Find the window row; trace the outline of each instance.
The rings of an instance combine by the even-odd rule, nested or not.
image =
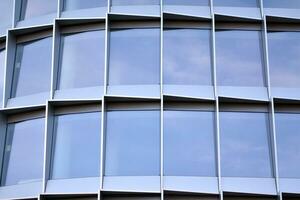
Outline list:
[[[159,105],[151,104],[128,103],[125,108],[123,103],[110,103],[107,108],[105,119],[101,119],[101,106],[95,105],[87,105],[60,107],[54,109],[54,120],[47,123],[49,127],[47,137],[47,151],[51,152],[49,171],[49,180],[64,179],[100,176],[100,163],[103,155],[104,176],[160,176],[160,116]],[[169,104],[163,112],[163,176],[182,176],[217,177],[216,116],[212,105],[181,106]],[[234,106],[225,104],[221,106],[220,119],[220,147],[221,173],[223,177],[245,177],[268,178],[274,177],[272,142],[271,124],[267,108],[263,105],[244,105]],[[40,181],[43,177],[45,129],[45,120],[43,111],[28,113],[9,115],[5,117],[7,124],[2,127],[0,148],[4,155],[2,168],[1,185],[5,186]],[[279,178],[300,178],[300,150],[299,146],[300,134],[300,114],[292,111],[277,110],[275,116]],[[104,141],[104,147],[101,147],[101,120],[105,120]],[[100,149],[104,149],[102,156]]]
[[[153,27],[150,22],[150,27],[144,28],[136,27],[130,28],[112,27],[109,35],[108,68],[107,84],[111,86],[128,85],[160,85],[160,29]],[[61,29],[60,44],[55,47],[55,56],[59,51],[58,61],[55,67],[54,76],[58,78],[54,83],[54,90],[67,90],[79,88],[91,88],[104,85],[105,51],[105,31],[97,26],[91,29],[85,30],[79,27],[65,27]],[[165,28],[163,34],[163,85],[190,85],[213,86],[213,75],[211,37],[212,33],[209,28],[175,28],[171,24],[169,28]],[[222,86],[257,87],[265,87],[267,84],[265,60],[262,32],[258,30],[232,29],[216,29],[216,53],[217,85]],[[52,35],[42,35],[37,38],[28,40],[28,35],[15,36],[16,42],[15,52],[9,51],[8,60],[14,59],[12,66],[8,65],[8,69],[13,69],[12,76],[12,82],[8,84],[7,90],[11,90],[9,98],[31,95],[50,91],[51,83],[52,49]],[[268,31],[268,40],[270,83],[272,87],[293,88],[300,88],[300,60],[298,55],[300,43],[300,32],[294,31],[275,31]],[[4,44],[0,52],[0,86],[2,91],[3,86],[5,55]]]
[[[20,0],[15,2],[19,5],[15,7],[20,10],[15,11],[20,14],[16,16],[17,21],[20,21],[42,16],[51,16],[55,18],[58,6],[58,0]],[[92,8],[107,7],[108,0],[91,0],[87,1],[81,0],[61,0],[62,11],[78,10]],[[13,10],[13,0],[2,0],[0,3],[0,7],[2,11],[0,15],[0,27],[7,27],[11,24],[12,20]],[[260,7],[260,0],[214,0],[214,6],[227,7],[227,6],[234,7]],[[300,2],[297,0],[263,0],[264,7],[269,8],[300,8]],[[160,0],[145,0],[141,1],[135,0],[111,0],[111,6],[123,6],[146,5],[160,5]],[[190,0],[163,0],[164,5],[171,5],[194,6],[210,6],[210,0],[200,0],[196,1]]]

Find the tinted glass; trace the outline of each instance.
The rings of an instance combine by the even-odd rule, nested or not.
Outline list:
[[[196,0],[198,1],[192,0],[164,0],[164,4],[167,5],[186,5],[201,6],[209,6],[209,0]]]
[[[276,113],[275,117],[276,121],[277,149],[278,154],[279,176],[286,178],[300,178],[300,147],[299,143],[300,139],[300,114],[284,113]]]
[[[289,87],[300,88],[300,58],[299,54],[300,50],[300,32],[269,32],[268,35],[269,57],[270,68],[271,86],[278,87]]]
[[[165,111],[164,114],[164,175],[169,176],[216,176],[214,134],[214,112],[186,111]]]
[[[20,19],[21,20],[27,19],[39,16],[50,14],[55,14],[57,10],[58,5],[58,1],[56,0],[22,0],[21,12]]]
[[[9,27],[11,25],[12,21],[13,5],[13,1],[11,0],[1,0],[0,3],[1,12],[0,13],[0,30],[1,28],[2,27]]]
[[[52,37],[47,38],[31,42],[20,44],[17,45],[15,62],[13,78],[12,92],[11,97],[25,96],[27,95],[44,92],[50,91],[51,73],[51,65]]]
[[[300,7],[300,1],[298,0],[264,0],[263,3],[264,3],[264,7],[271,8],[288,8],[299,9]]]
[[[267,113],[233,112],[220,112],[220,124],[221,146],[221,158],[222,176],[231,177],[272,177],[271,162],[269,146],[269,121]]]
[[[109,85],[122,85],[155,84],[159,84],[160,70],[160,30],[157,28],[150,28],[146,29],[126,29],[112,30],[110,34],[110,47],[109,70]]]
[[[44,124],[45,118],[39,118],[41,119],[36,119],[24,121],[17,123],[12,124],[8,124],[7,130],[7,134],[5,150],[4,159],[4,168],[2,180],[2,185],[12,185],[32,182],[37,181],[41,181],[43,176],[44,136]]]
[[[259,0],[214,0],[214,6],[221,6],[228,7],[226,6],[233,7],[258,7],[259,5]]]
[[[217,72],[217,76],[218,84],[222,86],[265,86],[264,79],[263,54],[262,46],[261,33],[260,31],[249,31],[229,30],[224,31],[216,31],[216,52]]]
[[[0,50],[0,102],[2,102],[3,96],[3,90],[4,78],[5,62],[5,50]]]
[[[59,86],[59,89],[80,88],[84,87],[99,86],[104,84],[104,47],[105,49],[104,43],[105,31],[93,31],[91,32],[86,32],[68,35],[64,36],[62,39],[62,51]]]
[[[212,85],[211,57],[210,56],[211,51],[210,46],[210,30],[192,29],[168,29],[164,31],[164,84],[192,85]]]
[[[160,4],[160,0],[111,0],[112,4],[112,6],[133,5],[158,5]]]
[[[99,176],[100,168],[100,149],[101,117],[101,112],[94,112],[92,113],[70,114],[57,116],[55,120],[55,132],[54,147],[52,163],[52,179],[61,179],[85,177],[94,177]]]
[[[107,0],[64,0],[64,10],[70,10],[85,9],[90,8],[103,7],[107,6]]]
[[[106,176],[152,176],[159,175],[160,167],[160,128],[159,121],[160,123],[159,111],[111,111],[107,113],[107,121],[106,150],[105,173]]]

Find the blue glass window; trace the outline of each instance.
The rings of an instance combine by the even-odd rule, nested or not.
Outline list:
[[[50,91],[51,77],[51,71],[52,57],[51,59],[52,51],[52,37],[46,38],[30,42],[22,43],[17,45],[15,63],[13,75],[13,80],[11,97],[16,97],[23,96]]]
[[[159,84],[160,80],[160,32],[159,28],[145,28],[143,29],[115,29],[111,30],[110,37],[110,47],[109,70],[109,85],[132,85],[155,84]]]
[[[64,0],[64,10],[71,10],[86,9],[90,8],[103,7],[107,6],[107,0]]]
[[[105,176],[158,176],[160,172],[160,116],[159,111],[148,111],[109,111],[107,114],[106,145]]]
[[[300,139],[300,114],[296,113],[276,113],[275,116],[276,122],[277,148],[278,156],[278,160],[279,176],[285,178],[300,178],[300,170],[299,172],[300,164],[300,147],[299,143]]]
[[[198,1],[192,0],[164,0],[164,4],[167,5],[180,5],[195,6],[209,6],[209,0],[196,0]]]
[[[214,6],[227,7],[259,7],[259,0],[214,0]]]
[[[265,86],[263,59],[262,39],[261,39],[261,31],[227,30],[223,31],[219,30],[220,31],[216,31],[216,51],[217,73],[217,78],[219,86],[245,86],[254,87]]]
[[[1,0],[0,3],[1,12],[0,13],[0,31],[1,29],[2,28],[6,28],[11,26],[12,21],[13,5],[13,1],[11,0]]]
[[[19,21],[35,17],[51,14],[55,14],[57,10],[58,5],[58,1],[56,0],[22,0],[21,11]]]
[[[60,65],[60,75],[58,88],[61,89],[80,88],[87,87],[100,86],[104,84],[104,59],[105,55],[104,50],[105,47],[104,42],[105,32],[101,30],[102,31],[94,31],[65,35],[62,38],[62,42],[61,46],[62,50]]]
[[[214,112],[194,111],[173,111],[169,110],[164,112],[164,175],[169,176],[216,176],[215,144],[214,131]]]
[[[0,49],[0,103],[1,103],[3,98],[4,78],[5,62],[5,52],[7,51],[3,50]]]
[[[52,170],[51,179],[66,179],[70,178],[93,177],[99,176],[100,170],[100,144],[101,122],[101,112],[92,112],[90,113],[84,113],[60,115],[56,116],[54,128],[55,138],[53,147]]]
[[[268,113],[242,112],[220,112],[220,125],[221,147],[221,158],[222,176],[229,177],[272,177],[271,158],[269,140],[269,124]]]
[[[300,88],[300,59],[299,55],[300,37],[300,32],[269,32],[268,35],[269,58],[270,72],[270,76],[271,86],[276,87],[283,87]]]
[[[191,85],[212,85],[211,55],[210,42],[210,30],[200,29],[165,29],[164,32],[164,84]]]
[[[160,5],[160,0],[111,0],[112,4],[112,6],[121,6],[138,5]]]
[[[263,0],[264,6],[264,7],[269,8],[286,8],[299,9],[300,7],[300,1],[298,0]]]
[[[38,181],[42,181],[43,174],[44,150],[44,137],[45,127],[44,118],[39,118],[15,123],[8,124],[7,129],[6,143],[5,145],[4,162],[2,180],[2,185],[9,186],[7,185],[12,185],[28,183]]]

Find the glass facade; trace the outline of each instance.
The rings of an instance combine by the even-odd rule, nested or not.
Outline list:
[[[14,123],[9,123],[7,126],[7,130],[5,143],[4,162],[2,174],[1,185],[7,186],[12,185],[28,183],[38,181],[42,181],[43,176],[44,140],[44,132],[45,128],[44,121],[44,117],[39,119],[35,119]]]
[[[111,200],[148,200],[221,200],[276,200],[299,199],[300,191],[299,133],[300,127],[300,42],[299,31],[300,9],[298,0],[90,0],[0,0],[0,199],[9,200],[17,199],[44,200],[71,199],[86,200],[104,199]]]

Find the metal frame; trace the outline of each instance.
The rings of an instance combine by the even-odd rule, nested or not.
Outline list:
[[[40,196],[29,192],[24,195],[19,195],[12,189],[0,187],[0,199],[42,199],[59,195],[71,194],[67,187],[62,187],[63,192],[48,194],[47,189],[49,185],[49,176],[53,125],[54,108],[58,106],[67,106],[75,103],[84,104],[88,102],[101,104],[101,136],[100,167],[99,188],[91,193],[79,192],[79,196],[93,194],[100,200],[104,194],[114,193],[119,195],[132,193],[149,194],[148,190],[134,190],[108,191],[103,188],[104,182],[104,170],[103,172],[105,150],[106,112],[114,101],[135,102],[159,102],[160,117],[160,171],[159,192],[149,192],[159,194],[162,200],[168,193],[164,187],[163,164],[163,134],[163,111],[172,105],[167,101],[174,98],[178,105],[190,105],[209,100],[214,106],[215,113],[217,181],[219,199],[226,199],[228,195],[224,190],[226,183],[221,174],[220,149],[220,121],[219,113],[224,107],[225,101],[229,101],[238,107],[238,102],[247,102],[251,104],[261,103],[268,107],[270,118],[271,135],[274,175],[276,192],[271,196],[283,200],[283,194],[287,191],[281,191],[280,179],[278,175],[278,168],[276,139],[275,112],[277,108],[276,99],[271,92],[269,66],[268,43],[268,30],[285,30],[300,31],[299,27],[292,25],[278,27],[277,23],[283,25],[282,19],[293,21],[300,21],[300,12],[296,9],[263,8],[263,0],[259,0],[260,4],[259,8],[252,9],[227,7],[214,7],[213,0],[209,0],[210,6],[201,7],[185,6],[174,6],[164,5],[164,0],[160,0],[160,6],[139,6],[132,8],[125,6],[119,6],[117,10],[111,4],[111,0],[108,0],[107,6],[102,9],[86,9],[81,11],[71,12],[63,11],[63,0],[58,0],[57,11],[53,17],[33,20],[25,20],[26,22],[17,22],[20,11],[20,0],[14,0],[14,5],[12,25],[5,35],[0,39],[6,42],[5,68],[3,98],[3,103],[0,109],[0,138],[3,137],[3,131],[6,126],[5,116],[12,113],[23,111],[29,113],[37,109],[45,109],[46,118],[45,135],[43,181]],[[141,20],[145,22],[149,19],[154,19],[158,22],[156,26],[160,28],[160,83],[158,96],[139,95],[135,96],[124,94],[116,95],[108,94],[108,77],[110,29],[116,19],[125,20],[124,27],[128,28],[127,20]],[[211,48],[213,75],[213,96],[208,98],[202,96],[169,94],[164,93],[163,86],[163,30],[166,25],[164,23],[170,15],[188,20],[208,21],[211,25]],[[222,19],[227,19],[231,22],[227,28],[238,28],[242,26],[231,25],[243,22],[254,22],[262,26],[252,28],[262,30],[263,38],[264,55],[267,95],[262,98],[254,98],[237,95],[224,97],[217,86],[216,61],[216,40],[215,36],[216,25]],[[61,27],[67,21],[73,23],[92,23],[96,21],[105,22],[105,52],[104,75],[104,90],[99,94],[99,98],[54,99],[57,77],[57,69],[59,58],[59,52],[60,36],[62,32]],[[7,108],[7,101],[10,93],[12,66],[14,66],[14,56],[16,41],[15,35],[30,33],[31,38],[34,31],[41,31],[46,28],[53,29],[53,39],[51,85],[49,101],[38,103],[25,103]],[[271,194],[266,190],[262,189],[261,191],[252,193],[263,197]],[[242,185],[234,185],[232,192],[241,194]],[[300,96],[294,98],[286,96],[285,101],[293,100],[300,103]],[[178,194],[186,194],[194,192],[187,190],[185,191],[172,191]],[[272,21],[268,22],[268,17],[273,17]],[[293,186],[300,187],[300,182]],[[243,28],[250,28],[249,24]],[[144,11],[142,14],[139,9]],[[0,155],[0,164],[2,157]]]

